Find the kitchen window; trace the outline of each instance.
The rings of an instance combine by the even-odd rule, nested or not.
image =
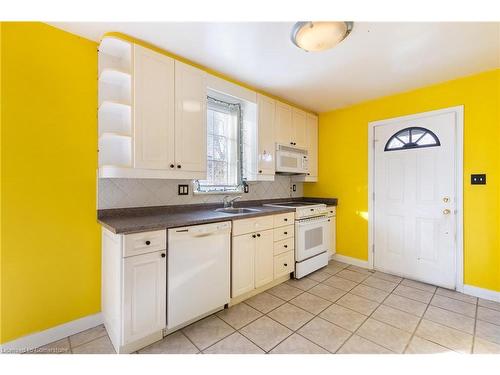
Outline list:
[[[207,97],[207,180],[197,180],[196,187],[196,193],[220,193],[241,192],[241,149],[240,145],[241,135],[241,108],[240,104],[229,103],[209,97]]]

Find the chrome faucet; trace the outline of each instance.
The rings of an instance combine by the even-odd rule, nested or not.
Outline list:
[[[230,196],[225,196],[223,199],[223,204],[224,208],[233,208],[234,203],[236,200],[241,198],[243,196],[237,196],[233,198],[230,199]]]

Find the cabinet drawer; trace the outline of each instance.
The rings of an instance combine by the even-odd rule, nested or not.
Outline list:
[[[274,231],[274,241],[280,241],[284,239],[292,237],[293,239],[294,233],[294,225],[284,226],[286,227],[275,228]]]
[[[274,226],[275,228],[289,225],[294,223],[294,214],[292,211],[291,213],[287,213],[276,215],[274,217]]]
[[[294,271],[294,251],[291,251],[278,255],[274,257],[274,278],[276,279],[288,274]]]
[[[336,206],[327,206],[328,214],[328,216],[336,216]]]
[[[162,250],[166,250],[166,230],[160,230],[158,231],[147,232],[124,235],[124,247],[123,256],[127,257],[147,253],[154,251]]]
[[[287,252],[294,249],[294,239],[295,238],[291,237],[274,243],[274,255],[276,255],[280,254],[284,252]]]
[[[268,215],[270,216],[265,216],[253,218],[237,220],[233,221],[233,236],[265,230],[273,228],[273,222],[274,224],[273,215]]]

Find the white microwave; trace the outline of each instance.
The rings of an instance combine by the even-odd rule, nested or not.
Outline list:
[[[276,173],[299,174],[308,174],[308,151],[300,148],[292,147],[287,145],[277,144],[276,147]]]

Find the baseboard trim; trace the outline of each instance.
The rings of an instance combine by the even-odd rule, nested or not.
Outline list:
[[[370,269],[368,261],[366,261],[351,257],[339,254],[333,254],[332,259],[337,261],[364,268],[369,269]]]
[[[21,353],[38,348],[42,346],[59,340],[69,336],[97,326],[103,323],[102,313],[97,313],[56,326],[49,329],[25,336],[0,345],[0,353]]]
[[[500,292],[482,288],[470,285],[464,285],[463,288],[463,293],[466,294],[484,299],[493,301],[500,302]]]

